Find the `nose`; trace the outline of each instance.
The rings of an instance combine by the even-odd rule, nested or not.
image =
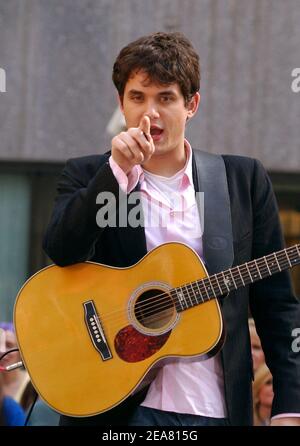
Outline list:
[[[159,118],[160,116],[158,109],[155,103],[152,102],[147,104],[146,110],[144,114],[144,116],[148,116],[149,117],[151,121]]]

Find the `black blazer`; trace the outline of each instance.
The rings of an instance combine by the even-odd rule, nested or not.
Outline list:
[[[234,292],[221,302],[221,306],[227,334],[225,343],[221,353],[225,385],[225,396],[229,418],[232,425],[248,425],[252,423],[252,402],[251,387],[253,372],[248,323],[249,306],[256,323],[258,333],[261,339],[267,363],[273,375],[274,397],[272,414],[285,413],[300,413],[300,354],[292,351],[292,330],[300,325],[300,305],[293,295],[289,272],[285,271]],[[102,191],[111,191],[117,198],[119,186],[109,166],[108,160],[110,153],[95,155],[69,160],[62,173],[58,186],[58,194],[51,219],[45,235],[43,247],[48,255],[56,264],[63,266],[88,260],[120,267],[132,265],[142,258],[146,253],[146,242],[143,228],[118,227],[101,229],[96,225],[96,214],[100,207],[96,202],[97,194]],[[230,200],[235,265],[263,256],[283,248],[283,240],[278,215],[278,211],[270,180],[259,161],[246,157],[223,155],[226,170]],[[139,394],[133,398],[129,398],[116,408],[101,415],[82,419],[66,417],[62,417],[64,424],[125,424],[133,408],[143,400],[145,394]],[[193,170],[195,190],[199,191],[194,158]]]

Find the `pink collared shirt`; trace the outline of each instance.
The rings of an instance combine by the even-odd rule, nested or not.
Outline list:
[[[182,242],[193,248],[203,261],[202,230],[196,201],[192,175],[192,150],[190,144],[185,139],[185,147],[187,158],[184,168],[171,177],[164,177],[147,172],[138,164],[126,175],[111,156],[109,160],[110,166],[123,192],[130,193],[140,180],[140,190],[145,222],[145,231],[147,248],[148,252],[160,244],[170,241],[177,241]],[[224,394],[224,379],[220,353],[211,358],[203,361],[192,359],[162,366],[151,384],[146,397],[141,405],[162,410],[220,418],[226,417],[227,413]],[[272,418],[300,416],[300,414],[279,414]]]
[[[192,174],[192,151],[189,144],[185,139],[185,147],[187,155],[185,167],[170,178],[158,176],[144,170],[138,165],[133,168],[127,177],[111,157],[109,161],[113,172],[123,191],[128,193],[132,191],[139,181],[142,205],[145,218],[145,228],[146,242],[148,251],[165,242],[172,241],[182,242],[193,248],[203,260],[202,235],[200,220],[196,202]],[[224,396],[224,385],[223,372],[219,355],[204,361],[190,360],[182,360],[176,363],[165,365],[159,370],[157,376],[151,384],[146,397],[142,404],[143,406],[180,413],[196,414],[218,418],[226,418],[226,408]]]

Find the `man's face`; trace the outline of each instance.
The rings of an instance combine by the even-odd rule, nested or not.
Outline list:
[[[155,145],[155,152],[153,156],[163,155],[172,151],[180,151],[184,149],[184,137],[186,120],[194,115],[198,107],[200,95],[197,93],[189,104],[185,107],[184,98],[177,83],[166,86],[151,82],[144,71],[139,71],[131,76],[128,80],[125,87],[124,94],[120,105],[125,117],[127,128],[138,127],[141,119],[145,115],[149,117],[151,127],[150,131]]]

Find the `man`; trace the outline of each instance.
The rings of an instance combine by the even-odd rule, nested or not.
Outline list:
[[[44,242],[45,251],[60,267],[88,260],[119,267],[124,267],[135,264],[150,250],[167,241],[180,241],[192,247],[204,261],[210,274],[281,249],[283,245],[277,209],[269,178],[259,161],[244,157],[211,155],[192,149],[184,137],[186,122],[194,116],[199,106],[200,69],[198,56],[189,41],[181,33],[157,33],[141,38],[122,49],[113,67],[113,80],[118,91],[120,107],[124,114],[128,130],[112,138],[111,152],[67,161],[58,188],[58,196]],[[247,320],[249,303],[260,336],[268,365],[274,376],[273,424],[300,424],[300,358],[291,349],[291,332],[299,323],[299,304],[293,297],[288,273],[283,272],[258,283],[232,291],[228,297],[220,300],[227,337],[220,354],[204,361],[200,360],[172,362],[160,368],[150,387],[138,392],[117,407],[100,415],[81,420],[62,416],[61,424],[81,424],[182,425],[246,425],[252,423],[251,380],[253,376],[249,333]],[[117,215],[121,210],[124,200],[119,193],[119,187],[129,198],[135,190],[140,192],[142,213],[146,214],[148,203],[155,203],[170,223],[166,225],[128,225],[124,227],[100,224],[96,214],[108,203],[96,204],[100,192],[112,192],[117,199]],[[199,191],[204,192],[204,221],[199,216],[195,194]],[[182,199],[179,208],[170,198],[173,192]]]

